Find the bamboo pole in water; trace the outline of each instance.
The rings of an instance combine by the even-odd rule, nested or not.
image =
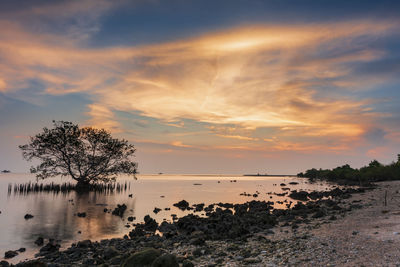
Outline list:
[[[65,194],[77,190],[76,185],[72,183],[68,183],[56,184],[53,181],[49,184],[27,182],[22,184],[8,184],[8,192],[9,196],[13,191],[15,195],[16,194],[22,194],[24,195],[32,193],[39,193],[44,192],[49,193],[51,192],[55,194],[61,193]],[[89,191],[94,192],[110,194],[115,192],[119,193],[124,192],[130,189],[130,183],[125,182],[124,184],[118,183],[107,183],[109,184],[97,183],[91,184],[89,187]]]

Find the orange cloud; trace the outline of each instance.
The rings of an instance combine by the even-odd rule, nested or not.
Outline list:
[[[366,110],[369,101],[354,100],[343,97],[321,97],[318,93],[318,87],[340,87],[349,86],[353,89],[361,84],[380,82],[375,78],[356,83],[346,76],[352,71],[347,63],[372,61],[381,57],[386,51],[365,49],[352,53],[352,40],[359,37],[374,38],[393,32],[398,24],[390,22],[359,20],[338,23],[293,25],[259,25],[235,28],[228,31],[209,33],[199,37],[154,45],[90,49],[82,47],[80,43],[61,36],[45,34],[31,34],[18,25],[0,20],[0,52],[2,59],[0,66],[0,91],[13,92],[29,86],[28,80],[38,80],[43,83],[47,94],[63,94],[82,92],[92,96],[95,103],[89,106],[90,124],[122,132],[122,127],[113,114],[113,110],[126,111],[139,111],[141,115],[158,119],[166,124],[183,127],[182,118],[217,126],[224,125],[234,125],[234,130],[225,132],[211,130],[211,134],[248,143],[269,140],[269,135],[262,138],[250,136],[256,129],[263,128],[281,129],[275,135],[283,135],[287,140],[266,149],[287,150],[313,150],[322,148],[288,140],[300,137],[354,138],[363,134],[366,125],[378,115]],[[323,50],[326,45],[333,50],[337,47],[349,52],[334,56],[316,56],[312,51]],[[174,146],[191,147],[185,139],[185,144],[179,141],[170,142]],[[245,147],[244,143],[238,143],[237,147]],[[75,12],[73,4],[70,12]]]
[[[116,121],[115,117],[113,113],[109,108],[99,105],[93,104],[91,104],[87,107],[89,107],[89,111],[87,113],[91,118],[88,124],[94,127],[106,129],[115,133],[122,132],[122,129],[120,123]]]

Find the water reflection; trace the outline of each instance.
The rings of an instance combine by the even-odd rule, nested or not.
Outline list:
[[[182,216],[188,213],[175,208],[173,204],[183,199],[187,200],[190,204],[201,203],[209,204],[221,202],[228,203],[243,203],[255,199],[269,201],[275,201],[275,208],[285,207],[287,196],[278,196],[272,193],[283,193],[280,183],[296,180],[299,184],[290,186],[291,189],[322,190],[326,188],[327,184],[309,184],[304,180],[292,178],[280,177],[254,178],[210,176],[142,176],[136,181],[127,180],[127,178],[121,178],[121,183],[127,181],[132,183],[131,187],[119,193],[102,193],[94,192],[79,194],[74,191],[56,194],[43,192],[32,194],[8,194],[8,183],[24,183],[35,180],[31,175],[0,174],[0,181],[0,226],[0,255],[4,255],[6,250],[24,247],[28,249],[21,257],[26,257],[34,254],[38,249],[34,243],[37,237],[41,236],[47,239],[52,238],[58,240],[63,240],[61,244],[65,246],[70,243],[79,240],[89,239],[96,240],[113,237],[121,237],[131,229],[125,227],[128,216],[135,216],[140,222],[148,213],[160,223],[163,219],[171,220],[171,214]],[[123,202],[128,207],[123,218],[104,212],[105,207],[110,211]],[[27,220],[23,219],[26,213],[32,214],[34,218]],[[86,212],[87,216],[82,218],[75,215],[79,212]],[[156,214],[152,213],[155,207],[161,208],[160,212]],[[240,195],[244,192],[250,193],[251,196]],[[257,198],[252,197],[258,191]],[[132,193],[133,197],[129,197]]]

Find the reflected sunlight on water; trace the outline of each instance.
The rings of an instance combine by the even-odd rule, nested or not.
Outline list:
[[[182,216],[188,213],[178,209],[172,204],[184,199],[191,205],[201,203],[209,204],[221,202],[226,203],[242,203],[253,200],[278,201],[283,201],[287,198],[268,193],[272,192],[279,193],[284,192],[279,183],[286,183],[290,189],[323,190],[330,186],[326,184],[309,184],[306,179],[287,177],[256,177],[209,175],[138,175],[138,180],[126,177],[119,177],[118,182],[130,182],[130,189],[124,192],[105,194],[93,192],[79,195],[75,192],[54,194],[43,192],[24,195],[11,193],[7,194],[9,184],[32,182],[36,181],[33,175],[27,174],[0,174],[0,238],[0,256],[7,250],[14,250],[24,247],[28,250],[16,258],[14,262],[31,256],[39,250],[34,243],[37,237],[52,238],[60,240],[63,247],[78,240],[90,239],[95,240],[114,237],[121,237],[131,230],[125,226],[129,215],[137,218],[136,222],[141,222],[144,216],[148,214],[159,222],[163,220],[171,220],[171,214]],[[104,212],[105,208],[114,209],[116,205],[126,203],[128,208],[123,218],[118,217]],[[54,178],[44,182],[69,182],[69,178]],[[244,192],[252,194],[259,192],[258,198],[239,195]],[[75,215],[79,212],[86,212],[87,216],[83,219]],[[31,214],[35,217],[25,221],[24,214]],[[152,212],[155,207],[162,209],[157,215]],[[297,181],[298,185],[288,185],[292,181]],[[276,203],[275,208],[285,207]],[[164,210],[171,207],[170,211]]]

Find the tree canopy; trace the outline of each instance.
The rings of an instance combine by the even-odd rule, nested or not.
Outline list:
[[[371,161],[367,166],[362,167],[359,169],[354,169],[347,164],[333,169],[316,169],[314,168],[307,170],[303,173],[300,173],[296,176],[301,177],[306,177],[312,179],[324,180],[348,184],[367,184],[371,182],[383,181],[392,180],[400,180],[400,154],[398,154],[397,162],[393,162],[387,165],[382,164],[376,160]]]
[[[19,146],[22,151],[24,158],[29,161],[34,160],[39,160],[40,164],[31,167],[31,173],[34,173],[38,179],[43,179],[60,175],[63,176],[69,176],[78,182],[78,185],[87,185],[94,182],[107,182],[114,181],[117,174],[126,174],[134,176],[137,172],[137,163],[133,161],[135,149],[133,145],[129,144],[127,140],[121,140],[113,138],[109,132],[103,129],[98,129],[90,127],[80,127],[72,122],[62,121],[53,121],[53,128],[50,129],[45,127],[42,132],[30,138],[30,143]]]

